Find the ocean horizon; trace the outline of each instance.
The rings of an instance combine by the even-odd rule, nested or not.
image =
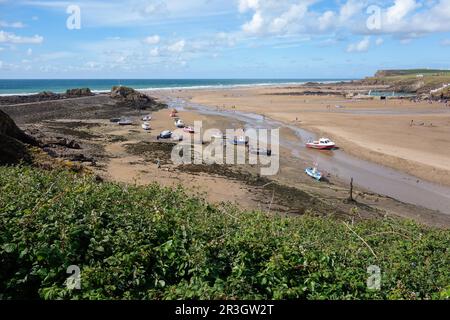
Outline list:
[[[98,93],[108,91],[114,86],[119,85],[131,87],[137,90],[150,90],[208,88],[222,88],[243,86],[294,85],[303,84],[309,82],[325,82],[329,83],[343,81],[349,81],[354,79],[307,78],[309,79],[0,79],[0,95],[25,95],[34,94],[45,91],[50,91],[56,93],[64,93],[67,89],[82,88],[90,88],[93,92]]]

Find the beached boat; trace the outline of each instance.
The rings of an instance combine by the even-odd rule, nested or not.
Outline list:
[[[145,122],[141,125],[142,129],[147,130],[145,131],[151,130],[151,128],[150,123],[146,122]]]
[[[324,150],[325,149],[332,149],[336,147],[335,143],[330,140],[326,138],[322,138],[318,141],[310,141],[305,145],[309,148],[318,149]]]
[[[168,130],[164,130],[166,131],[162,131],[157,137],[158,141],[160,139],[170,139],[172,136],[172,132]]]
[[[147,121],[145,122],[150,121],[152,120],[152,116],[150,115],[148,115],[144,117],[143,116],[142,121]]]
[[[189,133],[195,133],[194,128],[193,128],[189,126],[188,126],[184,128],[183,131]]]
[[[237,145],[248,145],[249,141],[249,138],[245,136],[238,136],[240,137],[235,137],[233,141],[234,144]]]
[[[179,119],[175,121],[175,126],[178,128],[184,128],[185,126],[184,122],[180,119]]]
[[[258,155],[264,155],[271,156],[272,152],[270,149],[263,148],[251,147],[249,150],[250,153]]]
[[[322,174],[316,167],[312,167],[314,168],[307,168],[305,169],[305,173],[309,176],[319,181],[321,180],[323,175]]]
[[[129,119],[120,119],[118,122],[119,125],[124,126],[131,125],[134,123]]]

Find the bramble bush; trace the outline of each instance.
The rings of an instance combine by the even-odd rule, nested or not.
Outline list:
[[[340,220],[307,216],[295,217],[283,217],[267,213],[242,211],[231,205],[211,205],[200,199],[186,195],[182,189],[169,189],[154,185],[139,187],[106,182],[96,182],[93,177],[76,175],[66,171],[46,171],[24,166],[0,168],[0,293],[2,299],[295,299],[437,299],[448,298],[450,291],[449,251],[450,235],[447,230],[432,229],[405,220],[383,219],[362,221],[348,227]],[[371,264],[381,267],[381,290],[377,291],[367,289],[367,269]],[[67,269],[72,264],[81,268],[81,290],[66,289]]]

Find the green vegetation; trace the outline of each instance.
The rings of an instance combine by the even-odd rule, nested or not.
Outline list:
[[[408,92],[422,94],[429,94],[431,90],[440,88],[444,85],[450,83],[450,70],[438,70],[417,69],[413,70],[386,70],[378,71],[375,76],[364,79],[362,82],[367,85],[379,85],[388,86],[387,90],[401,92]]]
[[[450,75],[450,70],[428,69],[394,69],[390,70],[381,70],[376,73],[376,77],[397,76],[413,75],[415,76],[420,74],[425,75],[434,75],[445,74]]]
[[[158,186],[138,187],[96,182],[93,177],[81,176],[65,171],[44,171],[28,167],[0,167],[0,292],[3,299],[17,298],[28,299],[209,299],[288,299],[292,298],[325,299],[431,299],[448,298],[450,291],[449,249],[450,235],[448,231],[427,228],[410,222],[387,219],[347,223],[334,219],[305,216],[285,218],[261,212],[243,212],[230,205],[213,206],[200,199],[187,196],[181,189],[165,189]],[[69,265],[78,265],[81,270],[81,290],[69,290],[65,288],[66,270]],[[378,264],[382,273],[381,291],[367,290],[367,267]]]

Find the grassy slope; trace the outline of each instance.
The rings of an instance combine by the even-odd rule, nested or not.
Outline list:
[[[260,299],[264,298],[355,299],[361,298],[386,299],[404,298],[413,299],[446,297],[450,292],[449,248],[450,236],[448,231],[431,229],[408,222],[388,219],[355,223],[351,228],[366,241],[375,254],[340,220],[309,217],[283,218],[259,212],[242,212],[231,206],[212,206],[201,200],[187,196],[182,190],[164,189],[156,185],[145,187],[133,187],[110,183],[98,183],[88,177],[77,177],[67,172],[46,172],[27,167],[17,168],[1,167],[0,174],[0,292],[3,298],[82,299],[114,299],[237,298]],[[66,268],[70,265],[77,265],[81,268],[82,290],[69,291],[62,285],[67,277]],[[382,291],[371,291],[366,288],[367,268],[371,265],[380,265],[382,273]]]
[[[450,71],[437,72],[440,70],[424,70],[418,69],[416,70],[395,70],[385,71],[389,73],[363,79],[363,82],[367,84],[386,85],[390,85],[391,90],[400,91],[424,93],[429,93],[431,90],[439,88],[444,84],[450,83]],[[418,79],[417,74],[421,74],[424,76]]]

